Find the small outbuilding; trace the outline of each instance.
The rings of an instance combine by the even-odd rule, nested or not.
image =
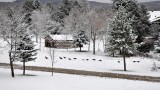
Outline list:
[[[159,36],[160,30],[160,11],[149,11],[150,15],[150,20],[153,32],[153,35],[156,40]]]
[[[56,48],[63,49],[74,48],[74,39],[72,35],[47,35],[49,36],[45,37],[45,47]]]

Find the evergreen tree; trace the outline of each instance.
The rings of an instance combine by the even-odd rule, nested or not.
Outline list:
[[[34,49],[34,45],[35,46],[33,43],[30,37],[28,36],[30,35],[24,34],[24,33],[22,30],[23,34],[20,35],[20,39],[21,38],[19,43],[17,49],[19,52],[19,53],[18,57],[21,62],[23,62],[23,75],[25,75],[25,63],[31,61],[33,61],[37,58],[33,57],[36,56],[37,53],[35,52],[38,50]]]
[[[114,11],[117,11],[119,8],[120,7],[122,6],[125,7],[126,11],[130,12],[134,12],[138,9],[135,9],[138,7],[135,0],[112,0],[113,2],[113,3],[112,7]]]
[[[158,40],[156,40],[154,44],[155,44],[154,47],[155,54],[156,53],[160,53],[160,36],[159,34]]]
[[[34,6],[36,10],[41,9],[41,5],[39,1],[37,0],[35,0]]]
[[[23,4],[23,12],[25,14],[25,19],[24,19],[26,24],[28,24],[29,27],[31,25],[33,24],[33,19],[32,19],[32,12],[35,11],[35,10],[38,11],[38,10],[41,10],[41,5],[40,2],[38,0],[26,0],[25,3]],[[27,29],[29,29],[32,30],[34,28],[31,27]],[[38,42],[38,40],[36,36],[36,40]],[[32,33],[34,33],[33,31]],[[37,35],[36,35],[37,36]]]
[[[62,24],[63,27],[64,25],[63,26],[64,23],[64,19],[67,15],[68,17],[70,12],[73,8],[80,6],[77,0],[62,0],[62,3],[59,8],[59,11],[53,14],[52,17],[54,20]]]
[[[32,0],[26,0],[24,4],[23,3],[23,7],[26,12],[30,12],[36,9],[34,5],[34,1]]]
[[[23,7],[26,13],[27,12],[32,12],[33,11],[41,8],[41,4],[40,4],[39,0],[26,0],[24,4],[23,3]]]
[[[120,6],[126,7],[125,8],[128,14],[128,16],[126,17],[131,18],[133,19],[131,24],[134,30],[134,34],[138,35],[137,36],[135,43],[137,43],[137,46],[135,48],[140,52],[144,52],[144,53],[149,51],[152,46],[151,44],[145,43],[145,37],[150,35],[151,33],[151,25],[149,21],[149,14],[145,6],[143,5],[139,6],[135,0],[113,0],[113,7],[114,11],[118,10]]]
[[[24,4],[23,5],[24,13],[26,13],[25,16],[25,22],[30,25],[32,21],[31,16],[31,12],[35,10],[37,10],[41,8],[40,2],[37,0],[26,0]]]
[[[136,43],[140,44],[139,45],[137,48],[138,51],[141,52],[145,53],[150,51],[150,50],[153,46],[153,44],[146,42],[145,41],[145,40],[147,36],[151,36],[151,24],[149,20],[150,17],[148,12],[145,6],[143,5],[139,7],[138,15],[136,16],[134,22],[133,21],[133,25],[135,32],[135,34],[138,36],[136,40]]]
[[[79,35],[75,36],[74,44],[80,48],[80,53],[81,51],[82,46],[83,48],[83,44],[88,44],[89,40],[90,39],[86,36],[85,31],[81,30],[78,34]]]
[[[110,29],[110,35],[111,39],[109,41],[109,45],[110,45],[108,49],[114,53],[117,50],[122,52],[124,61],[124,71],[126,71],[126,62],[125,58],[127,53],[133,53],[134,45],[135,36],[133,32],[133,27],[131,26],[132,22],[132,18],[128,18],[128,14],[129,15],[127,12],[125,7],[124,6],[120,6],[122,7],[119,7],[117,11],[116,11],[111,24],[110,27],[111,31]]]

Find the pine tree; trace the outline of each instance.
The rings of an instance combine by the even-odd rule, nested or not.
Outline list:
[[[23,7],[26,12],[30,12],[36,9],[34,5],[34,0],[26,0],[24,4],[23,3]]]
[[[28,12],[32,12],[33,11],[41,8],[41,2],[40,4],[39,0],[26,0],[23,5],[24,10]]]
[[[131,26],[132,22],[132,18],[128,18],[128,14],[129,15],[126,11],[126,8],[124,6],[120,6],[122,7],[119,7],[117,11],[116,11],[111,24],[110,26],[111,30],[110,29],[110,34],[111,40],[110,38],[109,45],[110,45],[108,49],[111,51],[112,51],[112,53],[116,52],[116,50],[121,51],[123,55],[124,63],[124,71],[126,71],[126,60],[125,58],[127,53],[132,53],[134,48],[134,44],[135,36],[133,32],[133,27]]]
[[[39,1],[37,0],[26,0],[22,7],[23,7],[23,12],[25,15],[25,19],[24,19],[26,24],[31,25],[33,22],[32,17],[31,19],[32,13],[33,11],[38,10],[36,11],[41,10],[41,5]],[[38,39],[36,39],[37,41],[38,43]],[[31,29],[30,27],[29,29]]]
[[[89,38],[84,34],[86,34],[84,30],[82,30],[77,34],[79,35],[75,36],[74,44],[80,48],[80,53],[81,51],[82,46],[83,48],[83,44],[88,44],[89,40]]]
[[[156,44],[154,46],[154,50],[156,53],[160,53],[160,37],[159,35],[158,40],[156,40],[154,44]]]
[[[139,45],[137,48],[137,49],[139,52],[143,52],[144,53],[149,52],[153,45],[153,44],[145,42],[145,38],[148,36],[151,36],[151,24],[149,20],[150,17],[148,12],[145,6],[143,5],[141,6],[139,6],[138,16],[136,16],[134,21],[133,26],[135,31],[135,35],[136,33],[138,37],[137,36],[136,43],[140,44]]]
[[[150,51],[150,48],[154,45],[145,42],[145,37],[149,36],[151,33],[151,25],[149,21],[149,14],[145,6],[143,5],[139,6],[135,0],[113,0],[113,7],[114,11],[118,10],[121,5],[125,7],[128,14],[129,14],[128,17],[128,18],[132,18],[133,19],[131,25],[132,23],[132,26],[134,30],[134,32],[137,36],[135,43],[137,43],[136,47],[135,47],[137,51],[145,53]]]
[[[41,9],[41,3],[37,0],[35,0],[34,6],[36,10]]]
[[[59,11],[53,14],[52,17],[54,20],[62,24],[63,27],[64,25],[64,21],[63,21],[65,17],[69,16],[70,11],[74,8],[80,6],[77,0],[62,0],[62,3],[59,8]]]
[[[126,11],[133,12],[135,12],[137,7],[136,0],[112,0],[113,2],[113,3],[112,7],[114,11],[117,11],[121,6],[125,7]]]
[[[41,5],[39,1],[37,0],[26,0],[24,4],[23,3],[23,7],[24,11],[22,12],[26,13],[25,17],[26,19],[25,18],[26,23],[30,24],[32,20],[30,17],[31,17],[31,12],[33,12],[35,10],[40,10],[41,9]]]
[[[23,62],[23,75],[25,75],[25,63],[31,61],[33,61],[37,58],[33,57],[36,56],[37,53],[35,52],[38,50],[34,49],[34,45],[35,46],[33,43],[30,37],[28,36],[30,35],[24,34],[24,33],[22,30],[23,34],[20,35],[20,39],[21,38],[19,43],[17,49],[19,52],[19,53],[18,57],[20,62]]]

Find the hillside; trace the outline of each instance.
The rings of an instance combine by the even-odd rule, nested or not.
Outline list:
[[[60,0],[39,0],[40,2],[44,4],[49,3],[60,3],[62,1]],[[16,0],[15,3],[22,3],[26,0]]]
[[[160,1],[155,1],[151,2],[139,3],[145,5],[148,9],[150,11],[160,11]]]
[[[153,1],[151,2],[139,3],[145,5],[148,9],[150,11],[159,11],[160,9],[160,1]],[[98,6],[106,8],[111,8],[111,4],[107,3],[101,3],[92,1],[88,2],[91,4],[91,7],[100,7]],[[44,4],[49,3],[53,3],[57,4],[61,2],[61,0],[40,0],[40,2]],[[5,6],[11,4],[8,2],[0,2],[0,8],[1,8]],[[14,3],[21,4],[26,0],[16,0]],[[10,3],[12,4],[14,2]]]

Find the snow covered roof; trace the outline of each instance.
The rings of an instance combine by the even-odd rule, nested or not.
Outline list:
[[[54,40],[73,40],[73,36],[71,35],[50,35],[50,37]]]
[[[152,22],[156,21],[160,19],[160,11],[149,11],[150,15],[150,21]]]

